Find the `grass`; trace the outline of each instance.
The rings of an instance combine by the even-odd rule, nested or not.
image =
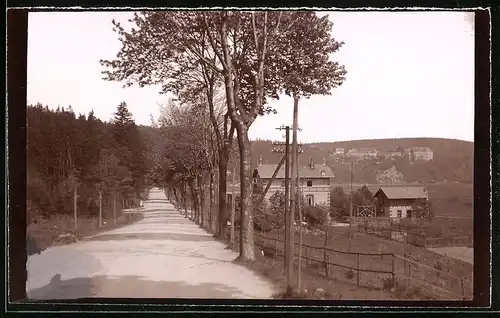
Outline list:
[[[375,288],[363,287],[358,287],[349,283],[343,282],[331,277],[326,277],[318,273],[316,269],[312,268],[303,268],[301,283],[301,291],[295,289],[291,296],[286,294],[287,280],[282,259],[278,260],[266,256],[262,256],[260,248],[256,246],[255,250],[256,260],[251,262],[235,261],[237,263],[250,269],[266,279],[272,282],[276,287],[277,292],[272,296],[277,299],[319,299],[315,292],[320,287],[324,292],[321,299],[340,300],[338,299],[361,300],[396,300],[398,299],[394,293],[389,291]],[[295,274],[294,278],[293,286],[297,286],[297,275]],[[233,251],[238,251],[238,247],[234,247]],[[295,273],[298,268],[299,267],[295,266]]]
[[[43,250],[54,245],[64,245],[81,239],[84,237],[92,235],[136,222],[142,218],[142,214],[123,214],[116,218],[116,225],[112,218],[103,218],[103,226],[99,228],[99,217],[82,217],[78,218],[77,229],[77,233],[75,237],[74,224],[74,217],[67,215],[58,215],[45,219],[40,219],[27,225],[27,234],[34,239],[39,250]]]
[[[446,274],[438,274],[433,269],[437,264],[441,264],[441,270],[450,274],[464,278],[464,291],[468,296],[472,295],[472,278],[473,272],[471,264],[443,256],[423,248],[414,247],[404,243],[379,238],[362,233],[353,232],[346,228],[334,228],[329,230],[327,245],[328,248],[346,252],[363,253],[392,253],[402,256],[406,254],[416,259],[421,264],[426,266],[413,265],[411,271],[412,277],[448,290],[452,290],[456,294],[462,294],[460,280]],[[343,267],[357,268],[358,264],[357,255],[352,255],[327,251],[328,262],[338,265],[329,265],[328,274],[330,278],[343,283],[353,285],[357,285],[357,271]],[[360,269],[385,271],[392,272],[392,256],[380,256],[360,255],[359,264]],[[307,248],[307,257],[316,261],[311,260],[302,262],[305,268],[324,277],[326,273],[323,266],[324,250]],[[360,272],[359,282],[361,286],[379,290],[383,288],[386,280],[392,278],[391,274]],[[281,264],[283,260],[283,243],[276,241],[276,248],[272,239],[255,238],[258,244],[265,246],[264,253]],[[303,234],[303,244],[320,247],[324,247],[324,236],[309,234]],[[421,284],[422,289],[431,297],[450,299],[450,294],[440,290],[434,290]],[[396,275],[408,275],[408,264],[396,257],[394,261]],[[273,232],[262,234],[267,237],[283,239],[283,233]],[[299,242],[297,233],[294,241]],[[298,255],[298,246],[294,252]],[[305,256],[305,248],[301,254]]]

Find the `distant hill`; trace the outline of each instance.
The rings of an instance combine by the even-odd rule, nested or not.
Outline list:
[[[304,152],[299,159],[301,163],[307,163],[311,157],[315,163],[322,163],[324,159],[327,165],[331,167],[336,176],[334,183],[344,183],[350,181],[350,165],[338,163],[334,159],[335,148],[344,148],[346,152],[353,148],[374,148],[380,151],[388,151],[401,147],[405,149],[412,147],[428,147],[434,151],[434,160],[429,162],[410,162],[404,159],[390,160],[366,160],[353,164],[354,183],[377,183],[377,176],[395,174],[402,182],[409,183],[457,182],[466,183],[472,183],[473,173],[474,143],[465,141],[451,139],[429,138],[403,138],[401,139],[389,139],[363,140],[322,143],[304,144],[302,148]],[[272,152],[272,141],[266,140],[254,140],[252,144],[252,166],[256,166],[261,156],[262,163],[277,164],[282,156]]]

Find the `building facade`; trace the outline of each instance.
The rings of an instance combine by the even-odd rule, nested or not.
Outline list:
[[[344,156],[345,152],[345,149],[343,148],[335,148],[335,150],[334,154],[338,156]]]
[[[374,199],[376,199],[376,203],[377,215],[382,215],[382,216],[396,219],[405,218],[415,219],[416,218],[422,218],[421,211],[425,211],[428,206],[428,194],[425,187],[408,187],[393,186],[389,187],[381,187],[374,195]]]
[[[315,165],[311,158],[308,165],[299,165],[299,185],[302,193],[308,205],[326,204],[330,205],[330,185],[334,175],[330,167],[325,164],[316,164]],[[260,165],[254,170],[253,177],[253,181],[254,187],[264,190],[271,181],[270,187],[265,197],[268,199],[277,191],[284,192],[285,186],[285,170],[283,165],[274,179],[271,183],[272,177],[277,165],[265,164],[264,165]]]
[[[433,150],[427,147],[413,147],[405,150],[405,152],[410,155],[409,156],[410,160],[415,161],[421,160],[426,161],[430,161],[434,159],[434,155]]]
[[[372,148],[353,148],[348,151],[347,154],[350,157],[358,159],[364,159],[377,157],[378,153],[376,149]]]

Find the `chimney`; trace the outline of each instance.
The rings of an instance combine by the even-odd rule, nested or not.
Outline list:
[[[327,158],[323,157],[323,165],[326,165],[326,159]]]
[[[258,166],[262,165],[262,155],[259,155],[259,157]]]

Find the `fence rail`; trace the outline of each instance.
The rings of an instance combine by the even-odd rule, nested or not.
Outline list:
[[[426,287],[439,292],[448,294],[460,299],[465,299],[469,296],[464,287],[464,278],[442,271],[408,258],[392,253],[366,253],[341,251],[326,247],[327,235],[325,235],[325,246],[315,246],[308,244],[302,244],[303,252],[302,259],[306,261],[302,263],[306,268],[310,268],[309,262],[320,263],[326,277],[335,277],[335,273],[329,269],[335,268],[346,271],[337,274],[342,274],[350,280],[356,277],[356,285],[366,287],[380,287],[395,286],[397,279],[402,279],[408,288],[413,284]],[[284,240],[279,238],[266,236],[258,233],[254,233],[255,245],[261,248],[268,257],[284,258]],[[368,257],[369,268],[364,268],[359,260],[363,257]],[[294,256],[298,262],[299,253],[297,251],[300,244],[295,242]],[[355,260],[348,264],[348,258],[355,256]],[[382,268],[370,268],[374,264],[378,264]],[[369,276],[362,280],[361,276],[362,272]],[[344,257],[331,257],[333,253]],[[391,262],[383,262],[388,258]]]
[[[473,239],[471,235],[467,236],[429,237],[421,233],[426,231],[421,226],[415,225],[408,225],[397,223],[392,223],[382,222],[386,226],[381,226],[379,221],[371,221],[372,224],[377,224],[377,226],[369,226],[367,221],[362,222],[358,218],[356,221],[357,226],[356,227],[358,232],[374,235],[420,247],[428,248],[457,246],[473,246]]]

